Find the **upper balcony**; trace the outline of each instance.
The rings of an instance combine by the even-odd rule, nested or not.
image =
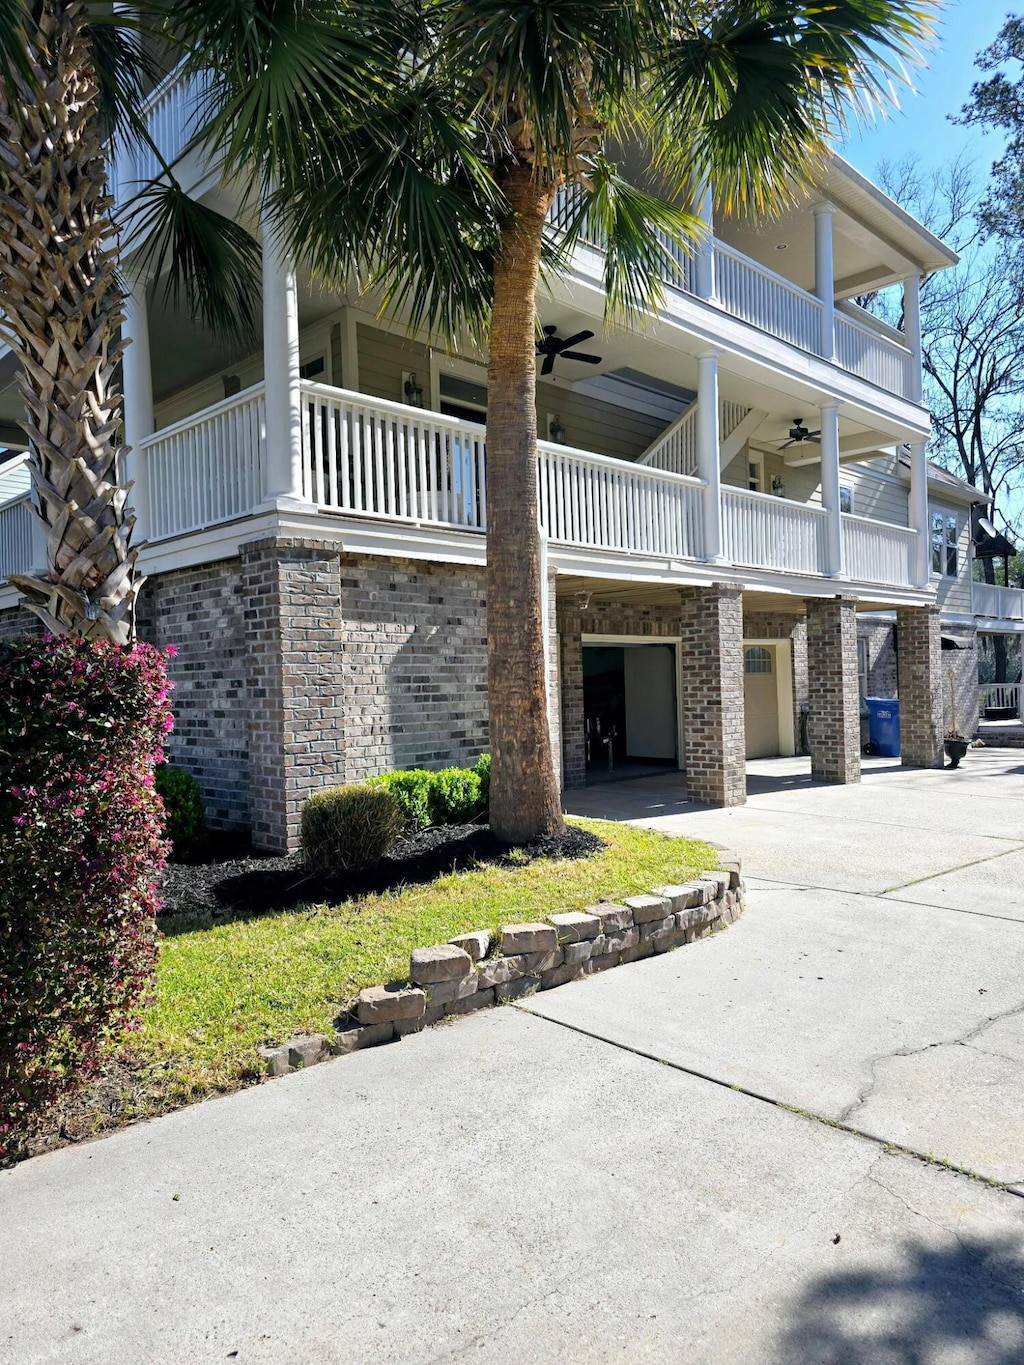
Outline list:
[[[539,513],[554,565],[567,571],[666,581],[699,581],[711,578],[769,582],[794,592],[816,580],[877,600],[921,600],[914,586],[917,531],[850,515],[833,518],[827,510],[736,487],[709,488],[707,481],[547,442],[538,443]],[[321,534],[334,530],[368,541],[387,535],[390,552],[483,557],[487,518],[485,428],[440,414],[306,381],[301,384],[301,486],[291,506],[297,515],[315,518]],[[152,558],[174,551],[186,539],[221,528],[240,541],[252,536],[251,522],[272,507],[265,391],[262,383],[146,439],[135,465],[135,502]],[[37,553],[26,493],[16,491],[0,510],[0,573],[26,571]],[[721,552],[707,563],[709,515],[721,539]],[[832,568],[831,524],[839,530],[840,574]]]
[[[726,345],[725,330],[714,321],[723,315],[752,329],[751,354],[757,354],[756,337],[767,335],[845,375],[856,376],[882,394],[918,404],[921,399],[921,365],[917,294],[921,271],[951,265],[957,257],[837,158],[827,176],[828,201],[802,204],[765,226],[714,218],[712,194],[705,194],[703,212],[709,227],[705,241],[688,254],[672,250],[673,264],[666,272],[667,314],[685,327],[699,320],[707,334]],[[170,164],[191,155],[192,163],[179,167],[185,184],[194,189],[210,179],[211,169],[188,148],[195,132],[195,110],[203,92],[200,82],[184,79],[179,68],[152,92],[146,107],[151,134]],[[905,284],[907,333],[897,331],[852,302],[849,295],[898,282]],[[117,160],[122,201],[134,187],[159,173],[158,159],[144,149],[132,160],[123,153]],[[576,258],[581,279],[600,282],[604,268],[593,245],[582,244]],[[568,203],[563,196],[554,209],[553,220],[565,223]],[[781,269],[766,265],[769,253]],[[794,277],[780,272],[784,261]]]

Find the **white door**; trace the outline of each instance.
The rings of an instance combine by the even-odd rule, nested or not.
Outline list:
[[[670,645],[646,645],[624,648],[624,668],[626,735],[626,751],[629,758],[674,761],[677,755],[676,729],[675,652]]]
[[[778,661],[775,647],[756,645],[744,647],[744,688],[746,755],[747,759],[779,755],[781,751],[779,720]]]

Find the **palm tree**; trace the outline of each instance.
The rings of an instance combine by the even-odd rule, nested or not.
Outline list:
[[[135,9],[162,12],[191,64],[213,74],[209,114],[202,136],[230,174],[250,177],[302,260],[327,282],[345,282],[362,269],[386,306],[451,337],[470,332],[488,345],[488,632],[492,826],[501,837],[518,842],[563,828],[546,712],[536,468],[535,337],[537,293],[542,273],[564,270],[573,241],[584,235],[605,247],[609,309],[629,317],[658,302],[674,249],[693,240],[700,227],[686,210],[695,184],[714,174],[718,194],[731,205],[762,209],[789,196],[842,123],[847,109],[880,105],[929,30],[929,0],[738,0],[693,4],[638,0],[377,0],[360,9],[354,0],[156,0]],[[90,201],[90,272],[82,297],[108,307],[75,332],[75,358],[64,372],[65,301],[53,292],[70,272],[58,249],[35,246],[29,273],[15,248],[0,257],[0,299],[26,368],[37,493],[51,536],[47,601],[67,606],[63,618],[44,606],[59,628],[120,630],[132,592],[133,560],[116,458],[95,458],[112,445],[118,397],[111,387],[120,305],[112,270],[109,206],[97,185]],[[95,123],[81,115],[72,136],[68,110],[88,103],[88,55],[81,43],[82,3],[26,2],[21,7],[46,40],[27,44],[35,89],[59,89],[56,131],[74,150],[75,176],[97,176]],[[177,288],[188,288],[182,247],[225,226],[199,219],[165,187],[151,190],[153,238]],[[22,73],[7,62],[4,79],[16,95],[0,106],[0,163],[23,158]],[[219,307],[239,297],[252,255],[236,240],[233,288],[220,290]],[[615,162],[624,143],[640,153],[646,186],[628,182]],[[572,194],[567,226],[551,229],[548,210],[562,191]],[[23,307],[14,279],[38,275]],[[62,35],[63,67],[55,74],[52,30]],[[84,419],[86,454],[69,431]],[[218,281],[211,267],[205,311]]]

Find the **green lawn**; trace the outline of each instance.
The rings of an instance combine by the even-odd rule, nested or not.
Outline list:
[[[330,1033],[339,1011],[362,987],[407,976],[410,949],[445,941],[456,934],[578,908],[601,898],[612,900],[687,879],[718,862],[710,846],[619,824],[579,821],[607,841],[608,847],[587,860],[539,861],[519,867],[486,866],[442,877],[432,883],[330,906],[312,905],[288,912],[225,922],[169,921],[160,954],[155,998],[132,1045],[140,1069],[148,1074],[147,1090],[167,1104],[232,1087],[260,1073],[255,1047],[302,1032]]]

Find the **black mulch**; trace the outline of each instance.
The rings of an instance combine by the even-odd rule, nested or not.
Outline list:
[[[165,916],[234,917],[289,910],[304,904],[335,903],[365,895],[428,882],[447,873],[483,864],[518,866],[539,858],[584,858],[604,847],[604,841],[592,833],[571,825],[563,836],[543,838],[515,849],[497,839],[486,825],[471,824],[427,829],[404,841],[374,867],[330,877],[306,871],[298,855],[278,857],[249,854],[239,857],[237,843],[226,843],[219,856],[213,847],[208,862],[170,865],[161,888]]]

